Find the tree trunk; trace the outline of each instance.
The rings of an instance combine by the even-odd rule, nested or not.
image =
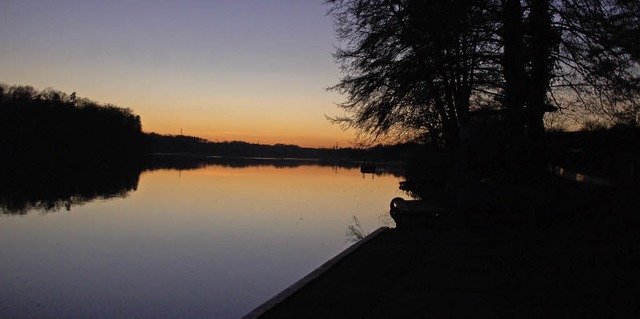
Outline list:
[[[524,34],[523,25],[523,12],[520,0],[504,0],[502,4],[503,6],[503,21],[502,36],[504,43],[503,63],[504,85],[504,103],[507,113],[507,119],[508,135],[505,139],[507,153],[505,155],[509,164],[508,170],[513,178],[517,178],[519,176],[518,172],[522,165],[522,159],[525,147],[524,129],[526,120],[524,112],[524,108],[526,99],[525,91],[527,79],[525,68]]]
[[[529,32],[531,59],[531,67],[528,82],[527,117],[527,121],[528,157],[529,165],[528,173],[536,175],[541,174],[545,167],[544,126],[543,117],[547,107],[547,94],[551,79],[551,74],[553,66],[552,53],[556,41],[555,40],[549,8],[549,0],[535,0],[530,1],[529,28]]]

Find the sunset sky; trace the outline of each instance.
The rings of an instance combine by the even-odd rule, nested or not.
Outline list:
[[[342,115],[342,111],[334,105],[344,98],[324,89],[338,82],[339,72],[331,55],[336,43],[331,18],[325,15],[329,7],[320,0],[188,0],[177,1],[89,0],[67,1],[45,0],[0,0],[0,83],[31,85],[39,89],[50,87],[100,102],[131,108],[142,117],[144,130],[167,134],[195,135],[215,141],[241,140],[266,144],[287,143],[316,147],[349,146],[353,139],[353,132],[345,132],[325,119],[323,115]]]

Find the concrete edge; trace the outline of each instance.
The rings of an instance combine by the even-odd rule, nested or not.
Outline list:
[[[388,229],[388,227],[380,227],[346,249],[323,264],[301,279],[297,281],[241,318],[244,319],[251,319],[258,318],[277,305],[285,300],[312,281],[314,280],[330,269],[343,259],[349,255],[364,244],[372,239],[384,231]]]

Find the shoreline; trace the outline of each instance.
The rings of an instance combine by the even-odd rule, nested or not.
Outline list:
[[[281,298],[258,313],[251,313],[242,318],[348,318],[495,317],[514,317],[537,318],[552,315],[562,317],[601,317],[637,315],[636,303],[631,292],[640,288],[640,281],[632,279],[640,260],[637,235],[640,218],[621,213],[615,216],[592,218],[585,215],[583,219],[570,222],[560,221],[550,226],[535,227],[522,220],[476,222],[471,224],[460,218],[451,218],[440,226],[409,230],[387,229],[352,250],[338,262],[294,290],[282,293]]]
[[[327,261],[317,268],[276,295],[260,305],[250,312],[242,317],[242,319],[251,319],[258,318],[289,298],[303,288],[324,274],[353,253],[363,245],[367,243],[383,232],[388,230],[388,227],[380,227],[346,249]]]

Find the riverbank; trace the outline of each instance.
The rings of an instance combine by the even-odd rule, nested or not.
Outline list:
[[[640,286],[635,274],[640,263],[639,241],[640,219],[629,204],[636,203],[632,193],[563,184],[575,197],[568,198],[562,207],[566,210],[573,200],[575,209],[544,223],[528,220],[477,218],[472,220],[452,215],[438,227],[412,230],[389,229],[380,233],[314,280],[263,314],[261,318],[386,318],[459,317],[628,317],[639,313],[634,293]]]

